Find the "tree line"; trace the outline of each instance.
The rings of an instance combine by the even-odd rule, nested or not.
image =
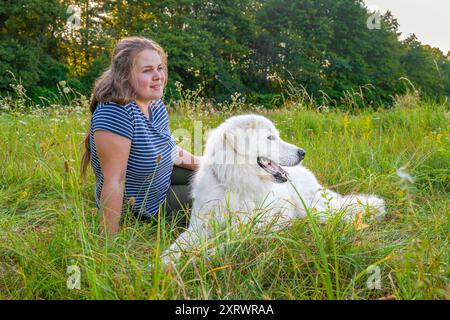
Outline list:
[[[440,99],[450,96],[450,54],[420,43],[414,35],[400,42],[399,23],[390,12],[380,16],[368,11],[362,0],[153,0],[149,1],[27,0],[0,0],[0,94],[5,94],[11,90],[12,74],[19,79],[31,97],[38,101],[40,96],[49,99],[57,92],[57,84],[63,79],[80,93],[89,95],[94,80],[109,66],[111,49],[119,38],[132,35],[146,36],[160,43],[169,55],[169,80],[166,98],[177,97],[176,82],[182,83],[184,87],[192,90],[200,86],[205,96],[220,102],[236,92],[243,94],[248,101],[269,106],[274,101],[273,97],[282,94],[293,87],[301,88],[317,101],[336,104],[348,92],[363,92],[364,104],[389,105],[394,95],[406,92],[410,83],[426,97]]]

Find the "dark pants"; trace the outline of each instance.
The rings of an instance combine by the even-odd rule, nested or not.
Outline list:
[[[167,211],[173,214],[180,213],[180,211],[188,211],[188,209],[192,207],[192,200],[190,194],[190,188],[189,184],[192,177],[193,171],[180,167],[174,166],[171,178],[171,184],[167,193],[166,201]]]
[[[189,185],[193,172],[192,170],[174,166],[171,178],[171,184],[167,193],[165,202],[163,204],[163,212],[165,212],[165,217],[166,221],[170,220],[180,222],[184,224],[188,222],[188,218],[192,204],[192,200],[190,196],[190,187]],[[157,215],[151,217],[143,216],[138,216],[139,219],[145,221],[153,221],[157,219]]]

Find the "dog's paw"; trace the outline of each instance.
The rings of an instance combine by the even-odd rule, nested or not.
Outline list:
[[[348,221],[355,221],[361,218],[362,214],[367,220],[374,222],[379,221],[386,215],[385,204],[384,200],[376,196],[371,195],[357,194],[359,195],[354,195],[344,196],[340,201],[341,208],[345,211],[344,219]]]
[[[167,255],[163,257],[162,256],[161,260],[163,264],[164,268],[174,268],[176,265],[176,261],[175,257],[174,257],[170,255]]]
[[[375,196],[369,196],[367,199],[367,207],[368,205],[370,211],[374,216],[377,221],[378,221],[382,220],[385,216],[386,215],[385,202],[384,200]]]
[[[158,261],[158,266],[160,266],[165,270],[171,270],[175,268],[178,255],[174,254],[170,254],[166,252],[160,257],[159,263]],[[156,262],[153,263],[149,264],[148,268],[149,267],[151,271],[154,271],[157,266]]]
[[[316,215],[318,223],[322,225],[326,224],[327,222],[330,218],[331,214],[323,213],[317,213]]]

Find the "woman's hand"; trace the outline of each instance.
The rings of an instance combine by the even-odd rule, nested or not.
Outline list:
[[[177,154],[178,156],[174,163],[174,165],[180,167],[195,171],[198,170],[201,160],[202,162],[202,157],[197,156],[193,155],[187,151],[177,146],[178,149]]]

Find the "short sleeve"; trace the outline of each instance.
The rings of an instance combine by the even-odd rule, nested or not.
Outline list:
[[[93,115],[92,122],[92,133],[98,130],[102,130],[109,131],[115,133],[132,140],[134,131],[133,122],[126,108],[115,104],[99,104],[95,111]]]

